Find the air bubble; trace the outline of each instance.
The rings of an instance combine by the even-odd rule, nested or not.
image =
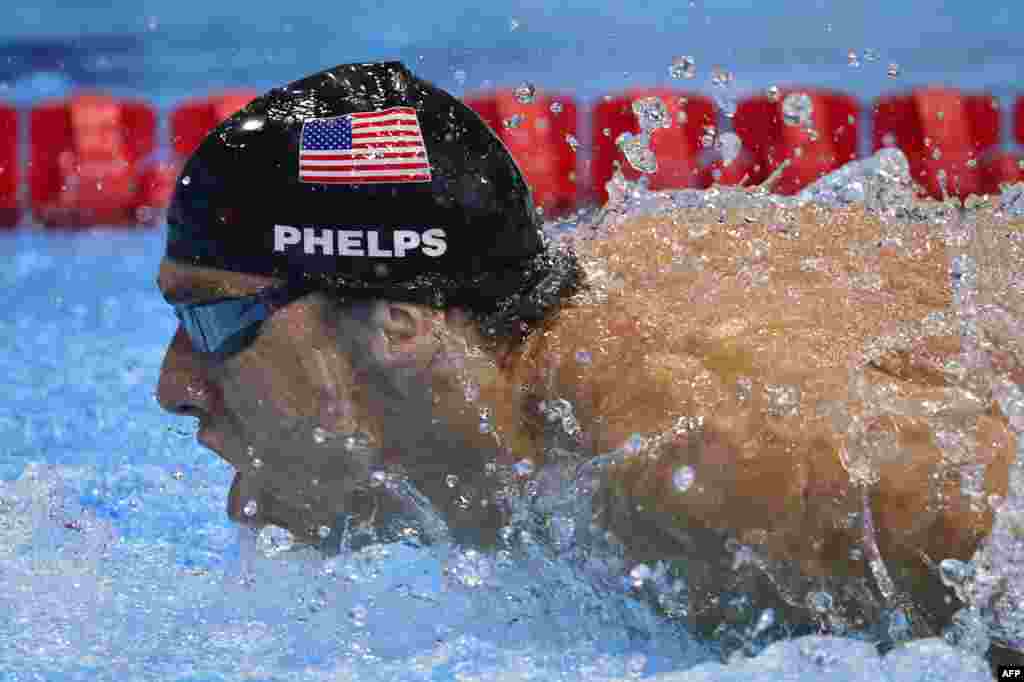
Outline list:
[[[780,95],[780,91],[778,87],[773,85],[766,88],[766,95],[770,102],[774,103],[779,101]]]
[[[467,79],[467,72],[464,70],[459,69],[459,70],[454,71],[454,79],[458,85],[463,86]]]
[[[255,500],[250,500],[246,502],[243,508],[243,512],[247,517],[251,517],[255,516],[258,510],[258,506]]]
[[[322,539],[325,539],[329,537],[332,531],[331,527],[324,525],[320,525],[317,531],[317,535]]]
[[[515,114],[509,118],[504,120],[503,123],[506,129],[515,129],[519,127],[525,120],[525,116],[519,114]]]
[[[182,185],[186,186],[190,185],[191,181],[191,180],[190,176],[184,176],[181,181]]]
[[[566,142],[570,147],[573,152],[576,152],[579,144],[577,138],[570,134],[566,134],[565,139]]]
[[[857,52],[854,50],[849,50],[847,57],[848,59],[848,65],[852,68],[860,68],[860,63]]]
[[[263,461],[259,458],[253,458],[251,461],[251,465],[253,469],[258,470],[263,466]]]
[[[691,56],[676,56],[673,60],[669,68],[670,76],[675,79],[685,78],[686,79],[693,79],[696,75],[696,68],[695,59]]]
[[[875,62],[878,58],[878,51],[869,47],[864,50],[864,60],[867,62]]]
[[[559,101],[555,101],[551,103],[549,108],[552,113],[557,114],[563,112],[563,106]]]
[[[451,489],[455,488],[458,484],[459,480],[458,475],[450,474],[445,477],[445,483],[447,487]]]
[[[890,63],[887,69],[887,73],[890,78],[897,78],[900,74],[900,68],[898,64],[894,63]]]

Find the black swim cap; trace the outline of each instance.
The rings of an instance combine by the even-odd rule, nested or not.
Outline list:
[[[211,132],[183,167],[168,213],[167,257],[186,263],[297,280],[326,291],[422,303],[438,307],[459,306],[487,315],[530,297],[532,289],[547,289],[546,300],[569,291],[579,274],[574,254],[549,248],[527,184],[507,149],[476,113],[444,91],[416,77],[400,62],[340,65],[262,95]]]

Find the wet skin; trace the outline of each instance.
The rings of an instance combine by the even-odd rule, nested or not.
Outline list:
[[[950,373],[962,345],[955,325],[920,327],[920,321],[949,309],[951,298],[944,245],[925,225],[905,227],[903,252],[877,246],[886,227],[860,212],[832,212],[827,226],[810,210],[799,215],[786,233],[768,211],[753,222],[734,215],[722,224],[719,212],[692,211],[619,225],[606,238],[578,244],[592,286],[518,346],[488,347],[463,314],[389,302],[355,303],[338,311],[317,293],[274,313],[252,346],[219,366],[195,353],[181,328],[173,337],[156,392],[164,409],[201,420],[200,440],[237,468],[228,513],[242,523],[283,525],[304,539],[345,511],[377,524],[402,513],[392,499],[366,492],[366,482],[375,466],[399,467],[445,517],[458,540],[488,544],[504,521],[499,504],[483,505],[498,485],[485,466],[528,459],[541,470],[552,433],[539,408],[543,400],[566,399],[573,405],[579,429],[560,438],[581,460],[620,448],[633,434],[661,440],[610,468],[594,514],[624,545],[628,562],[679,559],[691,586],[691,619],[707,632],[731,615],[715,595],[730,590],[753,593],[755,604],[777,606],[792,620],[831,626],[805,607],[808,593],[828,589],[848,623],[875,619],[880,608],[906,604],[919,635],[939,628],[956,606],[935,575],[934,564],[944,558],[967,559],[992,525],[991,495],[1004,495],[1016,440],[979,375]],[[274,282],[268,278],[194,267],[164,259],[157,284],[165,294],[194,292],[199,299],[250,294]],[[315,442],[317,426],[330,434],[365,433],[374,448],[345,453],[342,437]],[[904,326],[919,324],[922,337],[909,344],[882,343]],[[978,491],[964,488],[963,480],[981,467]],[[676,472],[689,466],[693,485],[678,486]],[[257,503],[255,514],[241,512],[249,499]],[[493,428],[481,433],[481,409]]]

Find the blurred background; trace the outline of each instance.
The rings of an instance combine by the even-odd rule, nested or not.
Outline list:
[[[136,93],[141,90],[161,106],[206,89],[249,85],[261,90],[337,63],[400,58],[421,75],[455,92],[494,85],[514,85],[525,78],[548,88],[567,89],[586,99],[623,87],[669,83],[668,66],[675,55],[693,55],[699,72],[691,87],[708,89],[710,68],[717,63],[732,71],[740,88],[787,82],[837,87],[863,98],[922,84],[944,84],[1008,94],[1015,88],[1024,47],[1019,39],[1024,10],[1018,2],[914,0],[909,2],[809,0],[754,2],[731,0],[653,0],[643,3],[594,1],[493,3],[468,2],[410,3],[368,1],[312,3],[115,0],[106,3],[43,0],[5,3],[0,16],[0,96],[23,103],[79,85]],[[888,80],[885,69],[891,61],[900,65],[899,79]],[[861,55],[862,67],[847,68],[850,49]],[[864,49],[877,50],[878,62],[864,62]]]
[[[704,0],[626,2],[414,3],[312,3],[297,7],[278,2],[116,1],[104,5],[48,0],[0,9],[0,224],[157,223],[184,159],[211,127],[261,92],[333,65],[357,61],[401,60],[418,75],[465,99],[500,134],[533,186],[537,202],[550,219],[607,199],[604,186],[618,167],[632,180],[647,174],[651,189],[761,183],[784,161],[790,162],[775,190],[790,195],[840,165],[884,146],[898,146],[909,156],[913,178],[934,198],[998,192],[1001,183],[1024,180],[1024,158],[1017,151],[1024,127],[1018,77],[1024,48],[1016,38],[1024,10],[1008,3],[919,1],[902,3],[781,0],[769,3]],[[636,119],[633,102],[655,95],[669,123]],[[642,161],[645,147],[659,159],[656,173]],[[676,122],[676,130],[630,138]]]

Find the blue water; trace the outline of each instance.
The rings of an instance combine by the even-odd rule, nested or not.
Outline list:
[[[161,362],[176,323],[153,282],[163,246],[164,228],[54,234],[30,226],[0,237],[0,364],[5,390],[0,393],[0,680],[553,680],[635,679],[666,675],[665,680],[834,679],[860,680],[988,679],[983,661],[934,640],[915,643],[880,659],[866,643],[837,639],[799,639],[774,645],[758,657],[720,668],[712,651],[623,591],[591,583],[538,546],[512,559],[475,555],[451,546],[374,545],[329,561],[288,547],[284,537],[238,530],[223,512],[232,470],[195,442],[192,421],[163,413],[153,396]],[[1018,7],[945,7],[937,1],[904,4],[775,2],[750,9],[737,2],[654,2],[641,6],[534,2],[515,6],[331,4],[286,7],[276,3],[121,2],[95,6],[55,1],[0,8],[0,99],[26,105],[85,86],[148,99],[165,110],[184,97],[231,85],[264,89],[337,63],[395,57],[455,94],[490,85],[514,85],[525,79],[589,99],[629,86],[670,84],[711,93],[710,65],[720,64],[736,73],[735,92],[788,82],[832,85],[866,98],[921,83],[941,83],[988,90],[1008,101],[1024,58],[1017,43]],[[676,82],[667,75],[672,56],[695,55],[698,78]],[[846,52],[877,48],[879,59],[850,68]],[[897,80],[884,75],[890,61],[902,66]]]

